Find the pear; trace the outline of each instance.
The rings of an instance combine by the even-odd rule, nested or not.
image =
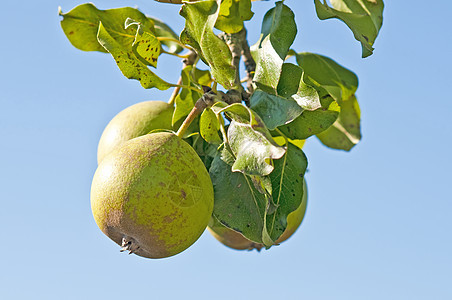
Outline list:
[[[130,106],[120,112],[108,123],[101,136],[98,146],[97,157],[98,163],[100,163],[104,157],[114,149],[130,139],[146,134],[155,129],[172,129],[172,118],[174,107],[166,102],[160,101],[145,101]]]
[[[91,206],[94,218],[99,228],[112,240],[123,247],[123,251],[149,258],[162,258],[172,256],[185,250],[199,238],[205,229],[212,214],[214,193],[210,177],[203,163],[192,147],[173,133],[161,132],[149,134],[129,140],[106,156],[98,166],[93,179],[91,191]]]
[[[226,246],[238,250],[248,250],[257,249],[258,251],[265,246],[263,245],[249,240],[240,233],[223,225],[218,222],[212,222],[209,224],[216,224],[213,226],[209,225],[208,230],[216,239]],[[274,243],[279,244],[283,242],[293,235],[300,226],[305,215],[307,204],[307,188],[306,181],[303,179],[303,194],[301,203],[298,208],[287,216],[287,227],[281,236]]]

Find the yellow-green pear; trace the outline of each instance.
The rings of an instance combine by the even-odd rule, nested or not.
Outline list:
[[[161,132],[146,135],[129,140],[106,156],[99,165],[93,179],[91,191],[91,206],[95,221],[101,230],[115,242],[123,247],[123,251],[128,251],[147,258],[163,258],[177,254],[185,250],[199,238],[205,229],[211,216],[213,208],[213,189],[210,177],[203,163],[192,147],[173,133]]]
[[[126,141],[146,134],[155,129],[172,129],[172,117],[174,109],[173,105],[160,101],[145,101],[133,105],[126,108],[119,113],[111,120],[102,133],[98,146],[97,159],[99,164],[104,157],[114,149]]]
[[[211,234],[219,241],[226,246],[238,250],[250,250],[255,249],[259,250],[264,247],[264,245],[251,241],[246,238],[240,233],[223,225],[218,222],[216,222],[214,227],[209,226],[208,229]],[[303,180],[303,194],[301,203],[297,209],[289,214],[287,218],[287,226],[285,230],[281,236],[276,240],[276,244],[279,244],[283,242],[293,235],[298,228],[300,226],[305,215],[307,204],[307,187],[306,182],[307,181]]]

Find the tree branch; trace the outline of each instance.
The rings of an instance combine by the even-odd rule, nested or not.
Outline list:
[[[244,37],[242,40],[242,53],[241,53],[245,66],[246,74],[247,90],[250,95],[254,92],[253,79],[256,67],[256,64],[251,54],[250,48],[246,37],[246,30],[244,27]]]
[[[231,99],[233,99],[233,103],[239,103],[243,100],[248,106],[249,102],[249,98],[254,90],[252,83],[254,73],[255,69],[255,64],[254,60],[251,55],[247,39],[247,31],[245,27],[241,31],[231,34],[223,33],[221,37],[228,45],[231,51],[232,57],[232,63],[236,68],[236,75],[235,82],[238,89],[235,91],[231,89],[228,93]],[[247,75],[246,79],[247,85],[246,91],[241,84],[240,75],[240,62],[241,58],[243,58]]]

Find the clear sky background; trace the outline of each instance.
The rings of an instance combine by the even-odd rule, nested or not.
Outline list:
[[[187,251],[168,259],[150,260],[119,252],[119,247],[102,234],[92,218],[89,197],[91,180],[96,168],[96,151],[98,139],[109,120],[128,105],[147,100],[168,100],[171,91],[144,90],[137,81],[127,80],[120,72],[110,55],[76,50],[68,41],[61,30],[57,9],[60,4],[65,12],[84,2],[71,0],[21,1],[2,1],[0,17],[0,226],[2,233],[0,251],[0,299],[356,299],[452,299],[452,196],[451,123],[452,101],[449,90],[452,80],[450,1],[385,1],[384,25],[376,42],[374,56],[361,60],[361,47],[347,27],[338,20],[321,21],[316,18],[313,1],[285,1],[295,12],[299,30],[293,49],[326,54],[358,74],[360,82],[357,94],[361,105],[363,141],[349,153],[332,150],[323,146],[313,137],[304,148],[309,160],[308,184],[309,194],[307,215],[299,231],[282,245],[260,253],[235,251],[221,245],[207,232]],[[144,12],[166,21],[179,33],[185,21],[178,14],[179,6],[160,4],[151,0],[117,1],[94,1],[100,9],[137,5]],[[275,2],[254,2],[255,17],[248,25],[250,43],[255,43],[259,36],[262,16]],[[166,58],[159,62],[162,76],[168,81],[177,82],[180,59]]]

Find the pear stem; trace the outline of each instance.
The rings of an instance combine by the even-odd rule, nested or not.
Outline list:
[[[218,95],[211,91],[210,87],[203,87],[205,92],[202,97],[197,100],[193,108],[182,124],[178,130],[176,134],[179,137],[183,138],[184,135],[193,121],[208,107],[211,107],[216,101],[221,100],[221,96]]]
[[[182,77],[180,77],[172,94],[169,101],[168,102],[170,105],[174,105],[175,100],[180,91],[182,83]]]

